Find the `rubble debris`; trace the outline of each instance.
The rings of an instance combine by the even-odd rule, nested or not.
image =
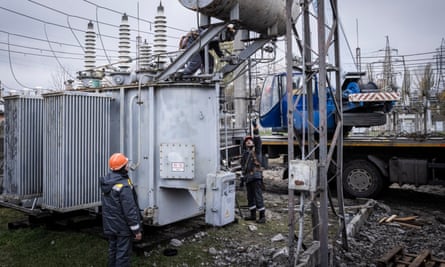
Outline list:
[[[404,246],[396,246],[390,250],[382,257],[377,261],[377,266],[380,267],[396,266],[401,267],[409,266],[410,267],[423,266],[427,266],[436,267],[434,266],[445,267],[445,260],[443,260],[436,258],[432,255],[430,250],[426,249],[422,250],[419,254],[413,254],[405,253]]]
[[[360,228],[368,218],[372,211],[376,203],[376,201],[372,199],[371,199],[366,202],[366,203],[353,218],[348,224],[346,228],[347,236],[354,236],[360,229]]]

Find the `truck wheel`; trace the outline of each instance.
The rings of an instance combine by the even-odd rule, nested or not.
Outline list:
[[[371,163],[365,160],[355,160],[345,164],[343,172],[343,186],[345,194],[349,196],[360,198],[371,198],[376,197],[380,193],[383,188],[383,180],[381,175],[378,169]]]

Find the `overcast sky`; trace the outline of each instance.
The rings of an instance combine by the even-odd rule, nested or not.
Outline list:
[[[84,34],[89,20],[102,22],[102,24],[93,23],[96,33],[100,33],[103,37],[96,40],[98,64],[106,64],[105,56],[116,56],[118,48],[118,26],[121,20],[122,13],[126,12],[130,16],[129,22],[132,29],[131,36],[132,40],[136,38],[138,28],[143,39],[147,39],[150,44],[153,39],[153,27],[148,21],[153,22],[160,0],[72,0],[68,1],[44,0],[0,0],[0,79],[5,89],[19,89],[23,87],[52,86],[51,76],[63,69],[74,75],[83,68],[83,51],[79,44],[84,45]],[[339,0],[340,19],[351,48],[355,54],[357,43],[361,48],[363,57],[370,57],[365,61],[378,61],[386,44],[387,35],[392,49],[397,49],[397,55],[406,55],[405,59],[413,65],[423,63],[433,58],[433,53],[441,44],[444,34],[445,17],[443,13],[445,9],[445,0]],[[196,27],[196,14],[183,7],[178,0],[162,0],[168,24],[169,51],[176,50],[179,37],[192,27]],[[342,62],[345,69],[352,69],[352,60],[346,45],[342,45]],[[107,55],[100,49],[104,48],[108,51]],[[139,15],[140,21],[135,20]]]

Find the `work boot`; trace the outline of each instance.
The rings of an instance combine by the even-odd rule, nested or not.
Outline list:
[[[244,220],[249,221],[255,221],[256,219],[256,209],[252,209],[251,211],[250,209],[250,215],[249,217],[245,217]]]
[[[259,218],[256,222],[260,224],[264,224],[266,221],[265,214],[265,210],[261,210],[259,213]]]

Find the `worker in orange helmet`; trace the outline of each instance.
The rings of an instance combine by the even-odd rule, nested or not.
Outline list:
[[[242,155],[241,162],[243,180],[246,182],[248,205],[250,212],[250,216],[243,219],[248,220],[252,220],[258,223],[266,223],[264,201],[262,192],[264,187],[263,182],[262,169],[263,171],[263,163],[261,149],[262,144],[260,135],[259,134],[259,130],[255,120],[252,122],[253,128],[253,136],[246,136],[243,143],[244,150]],[[257,221],[256,213],[257,209],[259,212],[259,217]]]
[[[133,239],[138,240],[142,240],[142,231],[140,211],[138,205],[136,193],[132,182],[128,174],[128,159],[123,153],[114,153],[109,159],[109,164],[110,172],[105,176],[100,178],[100,185],[102,193],[102,206],[103,228],[104,233],[107,238],[109,243],[108,256],[108,266],[130,266],[130,262],[132,249]]]

